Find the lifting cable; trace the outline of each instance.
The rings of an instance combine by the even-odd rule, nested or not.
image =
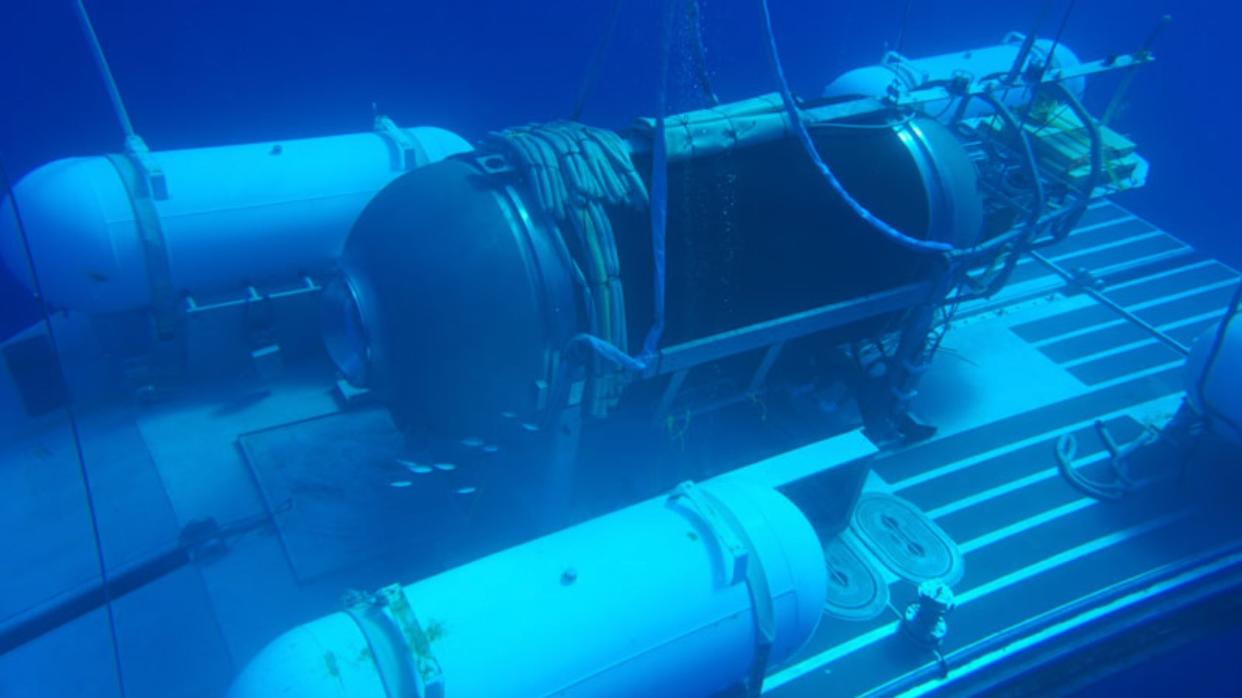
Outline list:
[[[902,13],[899,24],[898,33],[895,45],[894,52],[900,55],[903,51],[905,38],[907,33],[908,22],[911,12],[913,0],[907,0]]]
[[[706,57],[706,50],[703,42],[701,16],[701,8],[698,0],[684,0],[686,5],[688,28],[690,36],[690,45],[696,79],[704,97],[711,107],[716,107],[721,103],[713,87]]]
[[[102,599],[110,642],[112,659],[119,695],[123,697],[126,693],[121,661],[118,635],[109,582],[109,574],[104,553],[94,490],[85,460],[84,450],[78,417],[71,396],[65,403],[66,416],[79,476],[83,487],[97,571],[101,581]],[[62,381],[68,382],[63,376],[62,354],[46,301],[39,273],[36,268],[28,234],[11,181],[4,165],[0,161],[0,177],[10,204],[10,209],[30,273],[31,286],[40,311],[57,372],[61,374]]]
[[[589,67],[581,85],[573,108],[570,114],[570,120],[577,120],[580,116],[602,70],[603,63],[614,36],[620,12],[625,0],[614,0],[604,32],[597,46]]]
[[[950,243],[920,240],[901,232],[875,215],[850,194],[823,160],[816,148],[802,119],[800,110],[790,90],[779,55],[774,34],[767,0],[758,0],[762,16],[762,24],[765,34],[768,57],[791,128],[814,165],[825,179],[854,213],[889,240],[907,249],[921,253],[950,253],[956,250]]]

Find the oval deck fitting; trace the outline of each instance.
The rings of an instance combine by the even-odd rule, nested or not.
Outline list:
[[[925,514],[908,501],[887,493],[865,493],[859,499],[852,518],[851,528],[878,559],[898,576],[915,583],[935,579],[951,585],[960,580],[963,572],[963,559],[957,545]]]
[[[841,536],[835,536],[824,545],[824,553],[828,568],[827,600],[825,606],[825,613],[841,619],[859,621],[875,618],[884,612],[889,602],[889,590],[879,570],[875,569],[854,546],[858,545]]]

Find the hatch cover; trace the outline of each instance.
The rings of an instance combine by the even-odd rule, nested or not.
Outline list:
[[[825,612],[835,617],[847,620],[868,620],[876,617],[885,611],[889,602],[889,590],[880,571],[873,566],[856,548],[858,544],[845,534],[831,538],[823,548],[828,568],[828,585]]]
[[[891,494],[873,492],[863,494],[857,503],[852,520],[851,527],[877,559],[900,577],[915,583],[931,580],[939,580],[951,585],[961,578],[963,570],[962,556],[956,544],[925,514],[907,501]]]

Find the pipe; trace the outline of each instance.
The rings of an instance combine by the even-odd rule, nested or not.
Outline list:
[[[0,656],[21,647],[98,609],[108,607],[114,602],[163,578],[193,562],[225,554],[230,539],[271,524],[269,517],[265,514],[220,526],[211,518],[192,521],[183,528],[177,543],[137,561],[119,565],[94,581],[58,597],[55,602],[30,613],[23,613],[0,626]]]
[[[1150,323],[1144,320],[1109,297],[1104,293],[1088,285],[1082,284],[1080,279],[1072,272],[1061,266],[1044,255],[1037,252],[1030,251],[1031,257],[1060,276],[1069,284],[1138,327],[1160,342],[1183,356],[1187,356],[1192,351],[1188,347]]]
[[[231,698],[294,696],[305,698],[451,695],[455,698],[491,698],[495,696],[706,696],[744,685],[756,696],[765,670],[790,658],[814,634],[826,597],[827,571],[820,541],[802,512],[775,489],[720,477],[699,485],[682,485],[670,495],[649,500],[404,587],[394,586],[343,611],[284,633],[253,658],[231,688]]]

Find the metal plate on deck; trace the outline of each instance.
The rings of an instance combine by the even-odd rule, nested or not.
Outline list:
[[[400,546],[414,548],[421,532],[438,531],[433,543],[448,544],[446,537],[461,526],[454,525],[463,515],[447,496],[460,472],[428,467],[419,475],[401,465],[404,441],[385,409],[340,413],[244,434],[237,440],[272,515],[287,557],[299,580],[305,581],[364,563]],[[420,556],[434,558],[436,546],[418,545]]]
[[[962,556],[955,543],[928,517],[908,501],[887,493],[871,492],[861,496],[854,511],[851,529],[877,558],[899,577],[915,583],[937,579],[951,586],[961,578],[963,571]]]

